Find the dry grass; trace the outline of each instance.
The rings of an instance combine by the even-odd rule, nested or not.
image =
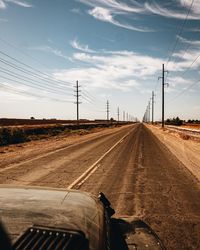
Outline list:
[[[183,133],[179,133],[180,138],[184,139],[182,140],[187,140],[191,139],[190,135]]]
[[[195,129],[199,129],[200,131],[200,124],[186,124],[188,125],[184,125],[180,127],[186,128]]]

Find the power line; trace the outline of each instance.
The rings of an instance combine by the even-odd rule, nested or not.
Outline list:
[[[176,48],[178,43],[179,38],[181,35],[183,31],[185,25],[187,21],[189,14],[194,3],[194,0],[192,0],[191,4],[189,8],[183,23],[181,27],[177,36],[176,37],[175,43],[170,55],[168,59],[166,65],[166,69],[167,67],[169,62],[170,62]]]
[[[186,88],[180,92],[173,98],[169,101],[171,102],[172,101],[181,95],[187,90],[196,85],[200,80],[199,80],[194,83],[190,85],[188,85],[190,86]],[[183,77],[189,70],[196,61],[200,58],[200,53],[192,62],[187,68],[180,76],[179,74],[179,77]]]
[[[0,54],[4,57],[0,57],[0,62],[8,67],[6,68],[0,67],[2,73],[11,77],[9,77],[2,75],[0,78],[4,79],[11,82],[18,84],[18,85],[27,86],[36,90],[41,90],[45,92],[49,92],[58,95],[66,95],[66,93],[69,89],[73,89],[73,83],[71,82],[56,79],[50,74],[42,71],[4,52],[0,50]],[[15,88],[2,83],[3,89],[9,92],[42,98],[53,100],[55,101],[68,102],[72,103],[72,101],[65,100],[53,98],[49,98],[34,93],[30,93],[26,91],[22,90],[18,90]],[[17,47],[1,38],[0,39],[1,41],[14,48],[41,65],[45,66],[48,70],[49,68],[38,60]],[[82,94],[82,98],[89,103],[89,105],[95,106],[96,104],[97,98],[92,95],[86,91]],[[79,103],[80,105],[79,98],[79,88],[76,92],[77,101],[76,99],[77,109],[77,122],[79,119]],[[99,111],[99,110],[95,112],[105,112],[104,110]],[[103,102],[101,99],[100,101],[102,104]],[[12,71],[9,69],[15,69]],[[78,88],[80,87],[78,84]],[[21,72],[21,74],[18,73]]]
[[[82,91],[82,96],[83,94],[88,101],[89,102],[92,104],[96,103],[95,102],[94,100],[90,98],[90,96],[84,91],[86,90]]]
[[[159,82],[159,76],[157,79],[156,85],[155,83],[154,91],[156,92]]]
[[[10,56],[7,54],[1,51],[0,50],[0,54],[1,54],[20,64],[33,70],[34,71],[47,77],[50,79],[52,78],[52,75],[45,73],[37,69],[36,69],[33,67],[27,64],[26,64],[19,60],[11,56]],[[58,83],[67,84],[65,83],[72,85],[73,83],[67,81],[63,81],[55,79],[53,80]]]
[[[1,41],[6,44],[20,52],[20,53],[25,55],[26,56],[30,58],[41,65],[42,66],[43,66],[48,69],[48,66],[43,63],[42,63],[38,60],[32,56],[22,50],[14,45],[15,44],[12,44],[4,39],[0,37],[0,41]]]
[[[62,87],[60,86],[60,82],[58,86],[57,82],[51,79],[49,79],[46,77],[44,77],[36,73],[34,73],[31,71],[19,66],[4,59],[0,58],[0,62],[6,65],[19,71],[29,75],[30,76],[31,76],[37,79],[45,81],[46,85],[53,87],[55,87],[51,85],[53,84],[57,84],[56,89],[60,88],[63,92],[63,88],[64,87],[65,88],[68,89],[72,87],[61,85],[64,86]]]
[[[95,103],[90,101],[90,99],[88,99],[85,95],[84,97],[84,93],[82,90],[81,94],[82,93],[81,97],[82,95],[82,99],[86,100],[88,102],[86,103],[83,102],[83,104],[87,104],[90,105],[90,109],[92,105],[93,110],[96,112],[106,113],[104,112],[106,111],[102,109],[102,110],[97,109],[94,107],[96,107]]]
[[[60,99],[49,97],[44,96],[33,93],[28,92],[24,90],[20,90],[10,86],[5,85],[5,84],[0,82],[0,86],[3,86],[3,90],[8,90],[6,91],[12,93],[16,94],[23,95],[27,96],[40,98],[45,99],[46,99],[58,102],[62,102],[73,103],[73,101],[64,100],[59,98]]]
[[[82,102],[82,105],[88,105],[90,110],[93,109],[91,110],[99,113],[103,113],[102,114],[104,113],[105,115],[106,110],[97,110],[94,106],[93,104],[91,107],[91,104],[86,102],[84,102],[86,103]],[[83,97],[82,96],[82,98],[83,98]]]
[[[91,100],[90,100],[85,96],[83,95],[83,91],[82,93],[82,99],[83,99],[89,103],[90,104],[94,105],[93,101],[92,103]]]
[[[62,92],[57,90],[57,91],[53,88],[48,88],[44,87],[37,83],[32,79],[28,77],[26,77],[16,73],[12,73],[12,71],[4,69],[5,68],[0,67],[0,72],[1,72],[12,77],[16,78],[14,79],[10,79],[12,78],[7,78],[7,80],[16,81],[15,79],[17,79],[24,81],[26,82],[24,83],[20,82],[20,84],[24,85],[37,89],[44,90],[48,92],[52,92],[52,93],[56,94],[60,93],[58,94],[64,95],[64,94],[63,90]],[[0,77],[5,79],[5,77],[4,76],[0,76]]]
[[[101,100],[97,97],[96,97],[90,93],[85,89],[85,86],[83,86],[84,93],[93,101],[96,103],[97,103],[97,101],[102,104],[105,104],[105,102]]]
[[[190,88],[194,86],[200,82],[200,80],[197,80],[197,81],[191,84],[176,95],[170,100],[169,100],[168,104],[169,103],[175,100],[176,99],[186,91],[190,89]]]
[[[189,49],[191,47],[192,43],[189,43],[189,44],[185,46],[185,49],[182,55],[181,54],[181,58],[184,58],[185,55]],[[174,60],[174,62],[175,64],[178,60]],[[196,38],[198,33],[196,33],[195,38]],[[179,62],[180,62],[180,56],[179,58]],[[193,39],[194,39],[194,38],[193,37]]]
[[[186,74],[196,61],[199,59],[200,55],[200,53],[192,62],[186,69],[183,73],[182,75],[181,73],[181,77]]]

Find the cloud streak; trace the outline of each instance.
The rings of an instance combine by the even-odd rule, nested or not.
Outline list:
[[[112,11],[105,8],[100,7],[96,7],[91,10],[88,11],[89,14],[95,18],[101,21],[107,22],[119,27],[131,30],[142,32],[152,32],[153,30],[146,28],[142,28],[131,25],[130,24],[122,23],[114,19],[112,12]]]
[[[88,11],[89,15],[93,16],[96,19],[105,22],[110,23],[116,26],[127,29],[140,32],[150,32],[155,30],[145,27],[141,27],[128,23],[123,23],[118,21],[117,18],[118,15],[124,15],[128,16],[130,14],[136,18],[142,14],[150,15],[152,14],[162,16],[166,18],[185,19],[187,11],[191,8],[190,13],[188,17],[189,20],[198,20],[200,12],[200,2],[196,2],[191,6],[191,0],[177,0],[176,2],[172,2],[171,7],[168,3],[168,5],[157,3],[156,1],[140,3],[139,1],[131,0],[126,4],[125,1],[109,0],[76,0],[90,7]]]
[[[81,78],[81,82],[92,88],[110,89],[114,89],[122,91],[129,91],[132,89],[140,89],[141,81],[153,76],[156,74],[163,60],[156,58],[146,56],[129,51],[105,51],[100,54],[96,51],[97,54],[86,53],[82,52],[73,54],[73,60],[81,63],[82,66],[75,68],[63,70],[55,72],[54,76],[58,79],[65,81],[74,81]]]
[[[79,50],[83,52],[91,53],[95,53],[95,51],[90,49],[88,45],[82,45],[76,40],[78,39],[74,39],[74,40],[70,42],[71,46],[75,49]]]
[[[179,11],[175,10],[172,9],[174,8],[165,8],[162,6],[154,2],[150,4],[151,3],[145,3],[145,7],[147,12],[151,13],[168,18],[183,19],[185,19],[187,13],[187,9],[189,9],[191,4],[191,0],[190,3],[190,5],[184,6],[183,5],[182,1],[180,1],[179,6],[179,8],[182,7]],[[192,8],[189,16],[188,17],[189,20],[198,20],[199,18],[199,14],[200,12],[197,13],[195,10],[195,9],[194,5],[193,8]]]
[[[6,9],[6,5],[4,1],[2,0],[0,0],[0,9]]]
[[[74,8],[70,10],[71,12],[77,14],[81,14],[81,10],[78,8]]]
[[[23,1],[17,0],[0,0],[0,9],[6,9],[8,4],[10,3],[20,6],[20,7],[29,8],[33,7],[33,5]]]
[[[189,40],[180,36],[178,36],[178,38],[182,43],[191,44],[189,45],[199,46],[200,48],[200,41],[198,40]]]
[[[70,58],[62,53],[60,50],[53,48],[49,46],[40,46],[36,47],[32,47],[28,49],[42,51],[51,53],[52,54],[56,56],[60,57],[64,59],[69,60]]]
[[[124,91],[131,91],[132,89],[136,89],[142,93],[146,93],[148,90],[148,81],[151,88],[151,82],[155,80],[161,73],[160,69],[164,59],[158,57],[148,56],[132,51],[123,50],[119,51],[105,50],[90,50],[88,45],[82,45],[76,39],[76,43],[80,46],[72,46],[78,51],[73,54],[72,58],[76,63],[81,62],[80,67],[55,72],[55,77],[61,80],[68,81],[72,79],[73,81],[80,79],[83,84],[86,84],[93,88],[114,89]],[[186,77],[181,76],[185,70],[188,70],[188,66],[190,66],[194,59],[199,53],[200,45],[199,41],[190,41],[180,36],[180,41],[185,44],[191,44],[192,46],[187,51],[181,50],[174,54],[171,61],[168,66],[169,73],[171,71],[169,78],[170,86],[167,91],[171,92],[176,91],[177,87],[185,86],[193,80],[190,76]],[[197,69],[200,65],[198,59],[193,66],[193,70]]]
[[[132,5],[129,5],[123,2],[124,1],[108,0],[77,0],[80,2],[92,7],[99,7],[106,8],[112,11],[112,13],[118,14],[127,13],[127,12],[132,13],[143,13],[144,11],[144,9],[141,4],[140,4],[136,1],[133,0],[131,1]]]

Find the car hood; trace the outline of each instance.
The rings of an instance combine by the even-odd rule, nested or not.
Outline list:
[[[10,237],[13,242],[28,228],[34,225],[39,225],[45,227],[61,228],[66,229],[82,231],[87,239],[89,240],[91,249],[100,249],[97,245],[100,241],[101,231],[103,228],[103,206],[93,197],[86,193],[77,191],[46,188],[26,187],[16,187],[0,186],[0,215],[1,221],[5,227]]]

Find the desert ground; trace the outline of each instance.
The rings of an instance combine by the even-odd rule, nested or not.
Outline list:
[[[70,136],[63,135],[37,141],[7,146],[0,148],[0,184],[24,185],[79,189],[97,195],[100,191],[105,193],[116,211],[116,216],[130,215],[138,217],[150,225],[163,242],[167,249],[200,249],[200,204],[199,200],[200,194],[200,142],[194,140],[181,138],[179,134],[150,125],[138,124],[112,128],[94,129],[90,134],[74,134]]]

